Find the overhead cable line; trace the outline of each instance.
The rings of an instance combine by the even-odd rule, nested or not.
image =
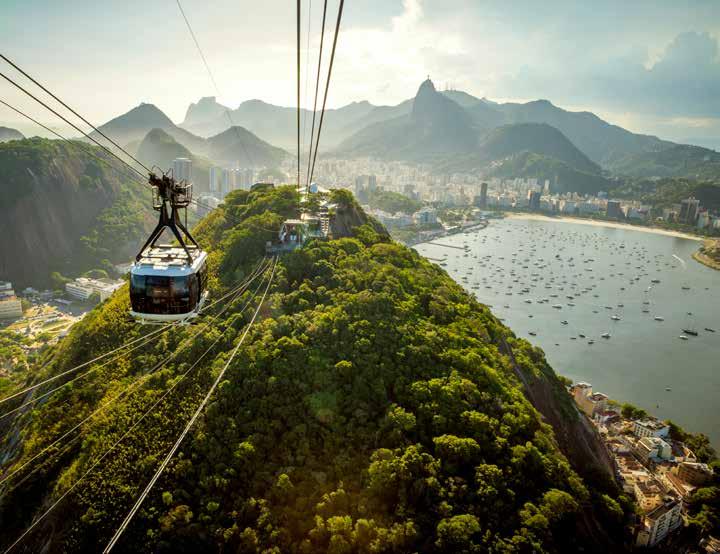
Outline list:
[[[49,90],[3,54],[0,53],[0,57],[50,96],[80,119],[121,151],[131,159],[150,173],[152,172],[150,169],[113,140],[106,135],[76,111]]]
[[[87,154],[104,164],[108,167],[119,172],[119,167],[110,163],[108,160],[99,156],[92,150],[92,146],[83,142],[67,138],[50,127],[43,124],[16,107],[1,99],[0,103],[42,128],[56,136],[60,139],[75,147],[83,150]],[[121,173],[122,176],[142,184],[146,184],[146,181],[140,181],[135,174],[125,173]]]
[[[303,93],[306,99],[308,96],[308,91],[310,71],[310,40],[312,28],[312,0],[309,0],[308,7],[307,36],[306,40],[305,81]],[[306,132],[308,114],[306,109],[302,118],[302,145],[306,146],[307,135]]]
[[[222,95],[198,40],[195,34],[187,16],[179,0],[176,0],[177,5],[204,65],[213,86],[217,95],[221,97]],[[232,118],[229,108],[223,106],[225,109],[225,113],[231,128],[235,130],[235,133],[238,139],[239,144],[249,163],[254,166],[254,159],[246,148],[240,136],[239,131]]]
[[[253,325],[264,302],[271,284],[272,284],[277,263],[276,257],[263,294],[251,319],[223,367],[200,404],[176,441],[128,514],[104,550],[104,554],[108,553],[113,549],[144,501],[182,443],[187,434],[203,411],[236,355]]]
[[[74,426],[21,465],[2,477],[0,481],[0,486],[13,477],[34,461],[73,433],[98,414],[103,412],[115,402],[129,394],[143,382],[142,378],[152,374],[174,358],[184,348],[209,327],[210,322],[199,331],[172,353],[149,371],[144,373],[141,377],[108,401],[97,408]],[[221,316],[240,295],[244,293],[257,278],[266,272],[271,265],[264,263],[267,258],[263,258],[254,271],[243,281],[241,285],[232,291],[234,297],[219,313],[212,317],[211,322]]]
[[[317,102],[319,89],[319,85],[324,38],[325,27],[327,7],[327,0],[324,0],[320,42],[318,60],[318,64],[316,78],[312,120],[310,146],[308,154],[308,163],[306,175],[307,179],[306,190],[309,190],[310,182],[311,161],[313,150],[313,143],[315,127],[315,122],[317,107]]]
[[[89,475],[93,472],[96,467],[109,455],[113,452],[118,445],[171,393],[185,378],[210,351],[230,327],[236,318],[243,313],[255,297],[260,287],[259,285],[252,296],[239,312],[235,316],[232,322],[228,324],[223,332],[180,377],[180,378],[173,383],[169,389],[139,417],[106,451],[92,463],[92,465],[51,505],[5,550],[5,554],[9,552],[16,546],[51,512]],[[261,304],[261,302],[253,317],[253,322]],[[268,282],[269,284],[272,279],[272,275]],[[251,324],[253,323],[249,323],[247,329]]]
[[[314,152],[312,165],[310,175],[310,182],[312,181],[321,134],[329,88],[336,49],[337,41],[339,33],[344,4],[344,0],[340,0],[338,11],[338,15],[336,23],[335,31],[329,64],[327,77],[320,119]]]
[[[301,75],[300,48],[301,6],[301,0],[297,0],[296,5],[296,57],[297,89],[297,109],[296,113],[297,125],[297,190],[300,194],[300,120],[301,108],[300,104],[301,100],[300,89]]]
[[[176,322],[163,326],[149,333],[137,338],[101,355],[64,371],[35,384],[31,385],[0,400],[0,404],[4,403],[23,395],[47,384],[77,371],[81,369],[119,352],[124,349],[136,344],[141,343],[133,348],[106,362],[102,366],[98,366],[98,369],[121,356],[138,349],[146,344],[157,335],[163,333],[172,328],[180,326],[182,322]],[[208,305],[203,307],[201,311],[205,311],[217,303],[223,300],[235,292],[235,289],[214,301]],[[23,407],[33,402],[31,401],[18,408],[4,414],[0,415],[1,419]],[[69,381],[61,386],[64,386],[72,381]],[[243,283],[237,287],[242,287]],[[53,392],[58,389],[53,389]]]
[[[146,176],[105,146],[99,142],[93,137],[41,100],[19,84],[0,71],[0,76],[12,84],[31,98],[61,119],[86,137],[125,165],[145,180]]]

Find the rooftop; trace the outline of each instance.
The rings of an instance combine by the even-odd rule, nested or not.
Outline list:
[[[645,420],[640,420],[635,423],[648,429],[655,430],[659,430],[668,426],[664,423],[654,419],[643,419]]]
[[[674,509],[678,505],[678,501],[676,498],[668,496],[663,503],[656,508],[647,513],[645,517],[649,519],[657,520],[668,512]]]

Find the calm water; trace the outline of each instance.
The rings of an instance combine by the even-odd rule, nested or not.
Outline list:
[[[690,431],[708,433],[716,447],[720,445],[720,272],[697,263],[690,257],[699,245],[696,241],[634,230],[599,227],[575,223],[512,218],[494,221],[484,230],[438,239],[437,243],[464,247],[468,250],[447,248],[430,243],[416,245],[418,252],[429,257],[444,260],[446,270],[481,301],[492,306],[492,311],[520,336],[541,347],[555,371],[574,380],[591,382],[594,389],[619,401],[633,403],[664,419],[669,417]],[[682,329],[697,330],[698,336],[687,335]]]

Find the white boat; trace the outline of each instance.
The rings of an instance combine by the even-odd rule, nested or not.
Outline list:
[[[660,322],[664,321],[664,318],[660,316],[656,316],[653,318],[657,321],[661,321]]]
[[[611,334],[607,332],[606,332],[601,335],[602,338],[609,339],[611,336]]]

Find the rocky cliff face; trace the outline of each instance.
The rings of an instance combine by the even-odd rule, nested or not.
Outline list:
[[[87,266],[88,259],[79,259],[86,251],[80,237],[88,236],[99,227],[98,218],[120,201],[139,194],[139,188],[80,149],[62,142],[43,139],[30,139],[0,145],[0,237],[0,278],[12,281],[18,285],[48,285],[51,270],[77,276],[77,270]],[[119,263],[118,256],[129,256],[128,245],[123,239],[128,231],[117,232],[116,248],[107,256]],[[145,233],[141,227],[137,233]],[[127,220],[137,222],[134,217]]]

